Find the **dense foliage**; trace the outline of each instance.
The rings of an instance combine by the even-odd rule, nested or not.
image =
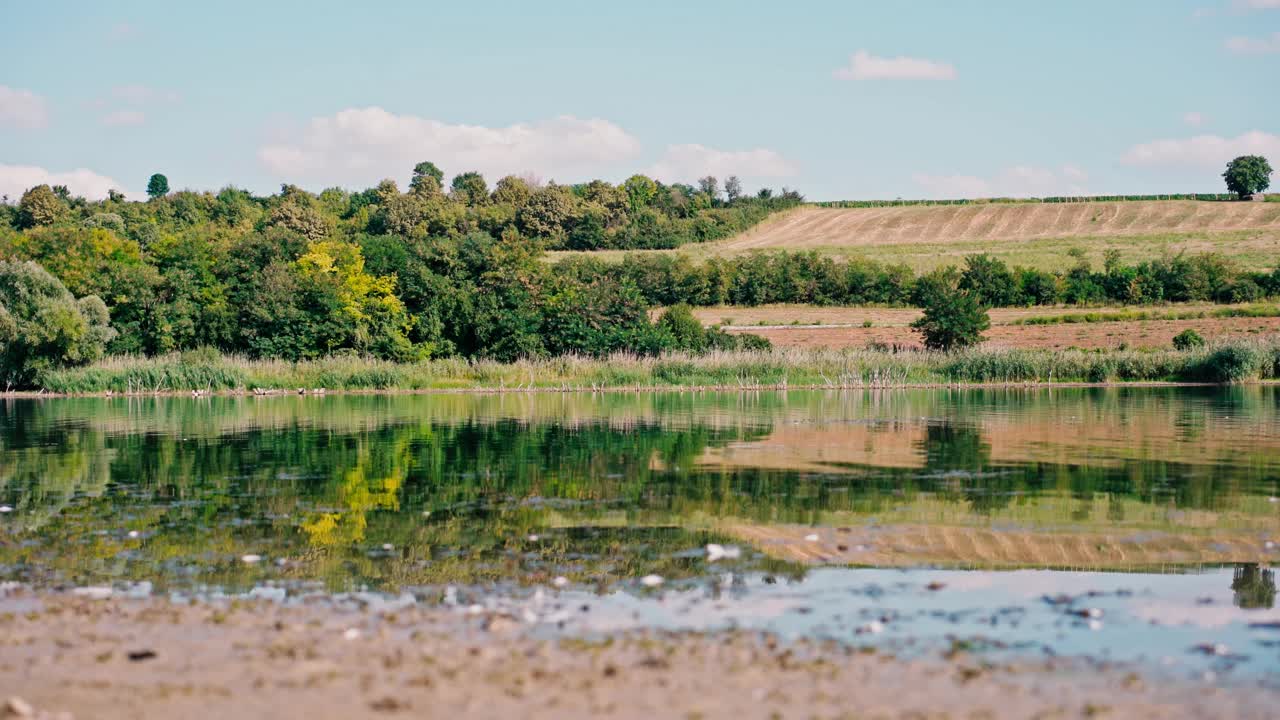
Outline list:
[[[97,296],[89,296],[76,300],[64,285],[35,263],[0,261],[0,386],[6,389],[29,385],[41,371],[61,366],[83,365],[98,359],[103,355],[107,343],[115,334],[109,325],[107,308]]]
[[[0,204],[0,260],[37,262],[74,296],[98,295],[110,310],[111,352],[151,355],[205,347],[252,356],[297,360],[346,352],[400,361],[455,355],[506,360],[569,353],[600,355],[620,350],[647,353],[686,348],[667,323],[652,322],[649,302],[633,287],[609,277],[584,278],[560,274],[542,258],[545,248],[663,248],[727,236],[803,199],[792,191],[743,197],[736,178],[727,183],[730,198],[721,193],[716,179],[706,177],[698,186],[666,185],[637,174],[618,187],[601,181],[575,186],[540,185],[515,177],[501,178],[491,190],[479,173],[462,173],[442,190],[443,173],[430,162],[417,164],[408,193],[389,181],[357,193],[332,188],[317,195],[286,185],[277,196],[261,197],[230,187],[216,193],[170,192],[167,178],[157,173],[148,182],[149,201],[132,203],[116,192],[98,203],[71,196],[64,187],[37,186],[25,192],[16,206]],[[736,336],[705,334],[689,338],[692,347],[738,347],[745,343]]]
[[[962,277],[953,267],[922,278],[916,289],[923,311],[922,316],[912,323],[911,327],[920,333],[924,345],[927,349],[946,351],[974,346],[983,340],[981,333],[991,327],[986,307],[990,305],[981,288],[970,282],[971,272]],[[970,272],[977,265],[971,257]]]
[[[648,303],[665,306],[680,303],[700,306],[787,303],[829,305],[923,305],[923,291],[942,273],[958,272],[958,286],[972,291],[980,303],[991,307],[1066,304],[1143,304],[1200,301],[1239,303],[1280,294],[1280,269],[1267,273],[1247,272],[1217,254],[1171,255],[1131,265],[1122,264],[1114,253],[1109,253],[1101,270],[1095,269],[1083,254],[1076,252],[1074,265],[1063,273],[1009,266],[1001,260],[987,255],[969,256],[963,269],[945,268],[918,276],[906,265],[881,263],[864,258],[840,262],[813,252],[772,251],[727,258],[713,257],[701,262],[675,254],[629,254],[617,263],[581,254],[557,262],[558,274],[581,278],[608,278],[636,288]]]
[[[1265,191],[1269,186],[1272,169],[1267,159],[1261,156],[1252,155],[1237,157],[1230,162],[1222,175],[1229,190],[1241,198]]]

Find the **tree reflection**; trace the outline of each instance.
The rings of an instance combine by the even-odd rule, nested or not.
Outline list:
[[[1258,563],[1244,563],[1236,566],[1231,587],[1234,593],[1234,604],[1242,609],[1272,609],[1275,604],[1276,590],[1275,575],[1273,570],[1261,567]]]

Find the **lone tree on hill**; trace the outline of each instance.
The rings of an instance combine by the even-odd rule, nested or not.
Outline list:
[[[153,199],[167,195],[170,191],[169,183],[166,176],[159,173],[152,175],[149,179],[146,191],[149,197]]]
[[[1254,194],[1265,191],[1269,187],[1270,177],[1273,171],[1266,158],[1254,155],[1237,157],[1229,163],[1223,177],[1229,191],[1235,193],[1242,199]]]

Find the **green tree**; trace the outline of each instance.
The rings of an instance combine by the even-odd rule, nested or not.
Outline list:
[[[23,195],[18,205],[17,222],[19,229],[25,229],[53,224],[67,212],[67,207],[64,201],[46,184],[41,184],[27,190]]]
[[[424,183],[429,183],[432,179],[434,182],[434,186],[437,190],[443,186],[443,179],[444,175],[442,170],[432,162],[428,161],[418,163],[414,166],[412,178],[410,182],[410,186],[411,190],[416,190]]]
[[[694,352],[700,352],[706,349],[707,341],[707,333],[702,324],[693,314],[689,305],[685,303],[679,303],[666,309],[657,321],[658,327],[670,334],[673,340],[673,348]]]
[[[459,199],[469,206],[477,206],[485,203],[488,199],[489,193],[486,181],[480,173],[472,171],[463,173],[454,177],[451,184],[451,189]]]
[[[1241,198],[1265,191],[1269,186],[1272,169],[1265,157],[1252,155],[1237,157],[1228,164],[1223,176],[1229,191],[1235,193]]]
[[[170,188],[167,176],[157,173],[152,175],[149,179],[146,191],[149,197],[153,199],[165,196],[170,192]]]
[[[924,312],[921,318],[912,323],[911,327],[921,334],[925,347],[929,349],[946,351],[971,346],[984,340],[981,333],[990,327],[990,320],[986,309],[978,300],[974,293],[952,286],[943,288],[935,288],[925,296]]]
[[[966,267],[960,278],[959,288],[974,293],[979,303],[991,307],[1004,307],[1021,304],[1021,299],[1017,279],[1002,260],[984,253],[966,257]]]
[[[647,207],[657,193],[657,184],[651,179],[644,175],[637,174],[630,177],[623,183],[623,187],[629,200],[630,208],[633,212]]]
[[[30,387],[42,371],[64,366],[87,364],[100,358],[116,332],[110,327],[106,305],[97,296],[87,296],[78,300],[55,278],[34,262],[0,262],[0,382],[6,387]]]

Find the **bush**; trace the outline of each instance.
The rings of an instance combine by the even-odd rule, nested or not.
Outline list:
[[[1175,336],[1172,342],[1175,349],[1182,351],[1203,347],[1206,343],[1203,337],[1194,329],[1187,329]]]
[[[972,293],[955,288],[945,289],[933,287],[925,295],[924,315],[910,326],[921,333],[926,348],[946,351],[975,345],[983,340],[981,333],[990,327],[990,320],[986,309]]]
[[[1263,353],[1252,347],[1245,345],[1226,345],[1208,354],[1193,371],[1197,378],[1206,382],[1221,383],[1232,383],[1258,379],[1263,369]]]
[[[0,384],[6,387],[32,387],[42,372],[65,366],[85,365],[102,357],[107,344],[116,334],[110,326],[106,305],[95,295],[76,300],[63,284],[34,262],[0,262]]]

